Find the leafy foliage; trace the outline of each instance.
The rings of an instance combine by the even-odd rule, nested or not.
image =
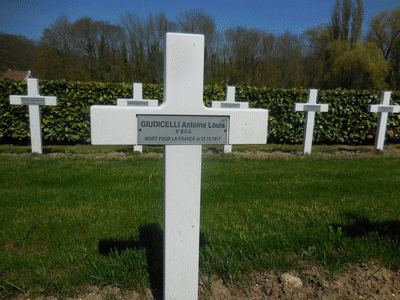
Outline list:
[[[355,43],[352,49],[350,49],[350,42],[346,41],[334,40],[327,48],[327,52],[330,58],[329,59],[330,70],[325,75],[326,86],[331,87],[340,86],[344,88],[371,89],[383,90],[387,88],[385,80],[389,73],[390,66],[389,62],[384,59],[383,55],[379,51],[375,43],[361,44],[363,43]]]
[[[90,143],[90,106],[95,104],[104,105],[116,105],[116,98],[132,98],[132,85],[122,84],[91,82],[48,81],[42,80],[40,84],[42,95],[52,95],[58,97],[58,106],[41,107],[43,138],[45,143],[60,144]],[[371,144],[374,140],[377,124],[377,114],[368,113],[368,105],[379,103],[380,96],[378,92],[347,90],[318,91],[318,103],[330,103],[329,112],[317,114],[314,132],[314,143],[333,144]],[[245,86],[236,88],[236,101],[248,101],[251,108],[265,108],[269,110],[268,142],[292,144],[302,142],[305,122],[305,113],[293,111],[294,103],[307,101],[307,90],[301,89],[282,89],[260,88]],[[27,106],[9,105],[9,95],[14,94],[21,95],[26,94],[26,83],[22,81],[15,81],[7,79],[0,79],[0,137],[2,143],[27,143],[29,139],[29,119]],[[213,99],[223,101],[225,97],[225,87],[214,85],[204,86],[204,104],[209,107]],[[392,142],[400,142],[400,114],[390,114],[386,137]],[[159,99],[160,104],[163,98],[163,85],[145,84],[143,88],[143,99]],[[400,104],[400,92],[392,92],[391,104]]]

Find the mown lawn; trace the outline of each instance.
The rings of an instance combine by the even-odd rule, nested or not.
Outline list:
[[[0,201],[0,298],[28,290],[40,293],[71,296],[78,288],[91,284],[114,284],[120,287],[143,291],[145,287],[157,288],[161,283],[162,274],[163,164],[162,158],[131,153],[130,147],[117,148],[84,146],[74,147],[51,146],[44,153],[86,154],[65,156],[37,155],[8,155],[3,153],[28,153],[28,148],[0,146]],[[231,155],[219,154],[203,158],[202,184],[200,274],[205,279],[215,273],[229,283],[242,281],[249,272],[271,269],[277,270],[302,269],[317,263],[335,272],[348,263],[377,261],[390,268],[398,268],[400,264],[399,246],[400,228],[400,157],[384,157],[377,154],[367,158],[359,157],[350,158],[314,156],[289,158],[238,158]],[[91,154],[95,153],[121,151],[128,154],[125,159],[100,159]],[[271,151],[302,151],[300,146],[278,146]],[[315,151],[333,152],[332,147],[317,147]],[[371,147],[366,147],[364,152],[372,152]],[[159,148],[145,151],[161,152]]]

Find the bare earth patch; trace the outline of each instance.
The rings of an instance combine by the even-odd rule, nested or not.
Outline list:
[[[253,273],[247,281],[240,286],[226,284],[220,279],[214,277],[205,284],[199,284],[199,299],[203,300],[238,299],[317,299],[325,300],[338,299],[380,299],[384,300],[391,299],[400,299],[400,270],[396,271],[389,270],[376,264],[362,264],[355,266],[349,266],[345,268],[338,274],[333,275],[321,267],[315,266],[299,274],[295,271],[282,274],[268,271],[263,273]],[[141,294],[134,291],[123,291],[114,286],[99,287],[90,285],[86,290],[79,292],[73,297],[61,298],[68,300],[121,300],[154,299],[150,288]],[[54,296],[32,295],[29,293],[12,298],[16,300],[58,300],[59,298]]]
[[[320,267],[316,266],[304,271],[300,275],[296,272],[290,272],[287,274],[278,274],[272,272],[268,272],[253,274],[247,286],[240,289],[236,287],[230,289],[220,282],[216,281],[212,285],[215,289],[211,290],[207,296],[206,292],[200,299],[400,299],[400,271],[395,272],[375,265],[361,264],[357,266],[349,266],[339,273],[330,277],[329,272]],[[293,278],[298,280],[288,281],[283,278],[289,274]]]

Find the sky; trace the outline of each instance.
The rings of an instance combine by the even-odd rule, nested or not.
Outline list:
[[[44,29],[48,27],[64,14],[73,22],[83,17],[89,17],[97,21],[107,21],[113,24],[120,24],[121,16],[129,12],[147,18],[150,12],[153,16],[160,12],[164,12],[170,21],[175,21],[180,13],[194,9],[200,10],[214,18],[218,30],[222,31],[230,27],[242,26],[248,28],[256,28],[266,30],[275,34],[283,33],[286,29],[295,34],[300,34],[307,29],[330,21],[330,12],[337,0],[210,0],[193,1],[189,0],[99,0],[95,1],[85,0],[0,0],[0,32],[25,36],[30,39],[39,40]],[[364,34],[368,27],[368,19],[383,10],[391,10],[400,5],[399,0],[363,0],[365,15],[363,30]]]

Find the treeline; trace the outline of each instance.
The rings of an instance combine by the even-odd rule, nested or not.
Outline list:
[[[296,35],[288,31],[278,35],[259,29],[250,29],[239,26],[222,31],[218,31],[213,17],[200,11],[181,12],[175,21],[168,20],[163,12],[142,18],[137,14],[127,13],[121,16],[120,24],[115,25],[102,21],[96,21],[88,17],[80,19],[72,23],[64,15],[44,30],[39,43],[28,45],[34,54],[30,66],[34,76],[43,79],[82,81],[163,83],[163,57],[165,33],[170,32],[200,33],[205,35],[205,84],[211,84],[252,86],[276,88],[289,88],[300,87],[307,88],[332,89],[339,87],[347,89],[385,89],[400,90],[400,6],[392,11],[383,11],[371,18],[368,25],[368,31],[363,37],[361,29],[364,21],[364,12],[362,0],[337,0],[331,9],[331,22],[307,30],[301,35]],[[0,55],[0,73],[16,65],[16,54],[9,63]],[[11,39],[10,35],[0,34],[1,41]],[[1,52],[12,49],[3,44]]]

